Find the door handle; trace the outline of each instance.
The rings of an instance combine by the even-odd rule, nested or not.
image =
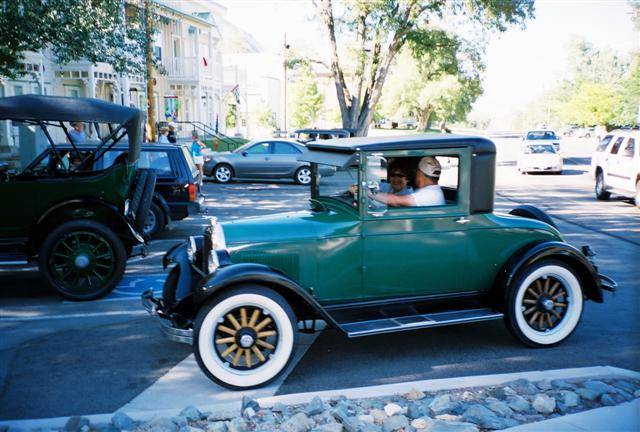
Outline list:
[[[461,224],[466,224],[471,221],[470,220],[464,217],[461,217],[455,221],[458,223]]]

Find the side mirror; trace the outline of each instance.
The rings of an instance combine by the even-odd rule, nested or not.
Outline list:
[[[245,157],[247,156],[247,152],[245,151],[244,151],[240,154]]]

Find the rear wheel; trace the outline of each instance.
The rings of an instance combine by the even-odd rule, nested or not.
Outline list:
[[[220,164],[214,168],[213,172],[216,182],[221,183],[228,183],[232,180],[233,176],[233,170],[230,165],[226,164]]]
[[[155,203],[153,201],[150,206],[150,210],[144,225],[144,234],[148,236],[148,237],[152,237],[163,230],[166,223],[166,219],[163,211],[161,207]]]
[[[299,168],[298,169],[295,174],[294,178],[297,183],[301,185],[306,185],[310,184],[311,180],[311,171],[309,167],[305,166]]]
[[[610,192],[606,191],[606,186],[604,178],[602,171],[599,171],[596,177],[595,192],[596,198],[599,200],[608,200],[610,196]]]
[[[242,390],[263,386],[277,377],[286,367],[293,356],[297,335],[296,318],[290,306],[282,296],[272,290],[258,286],[247,286],[232,290],[206,303],[198,313],[194,327],[194,352],[199,365],[205,374],[213,381],[229,389]]]
[[[78,220],[62,224],[51,232],[40,247],[39,256],[39,265],[40,271],[49,285],[64,297],[71,300],[92,300],[103,296],[112,291],[122,278],[125,269],[127,256],[124,245],[115,233],[103,224],[87,220]]]
[[[534,264],[530,265],[520,272],[507,291],[505,320],[508,328],[515,336],[525,344],[534,347],[544,347],[558,344],[568,337],[575,330],[581,317],[583,306],[583,293],[579,279],[571,267],[562,262],[551,259],[547,259]]]

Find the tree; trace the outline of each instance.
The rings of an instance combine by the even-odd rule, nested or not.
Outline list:
[[[301,61],[296,68],[298,75],[293,90],[293,96],[292,125],[297,128],[310,127],[317,119],[322,109],[324,97],[320,92],[311,67],[310,63],[306,61]]]
[[[393,72],[390,76],[386,92],[382,99],[388,115],[392,116],[399,111],[414,113],[418,122],[418,130],[429,130],[434,117],[446,122],[450,122],[464,119],[472,107],[473,103],[482,92],[480,79],[478,74],[464,75],[445,74],[434,78],[428,71],[432,63],[428,62],[421,67],[408,51],[404,50],[399,56]]]
[[[382,94],[382,90],[394,57],[404,46],[408,46],[415,57],[419,59],[427,55],[437,59],[438,70],[454,74],[462,67],[459,55],[465,52],[478,57],[481,48],[437,26],[448,23],[442,17],[451,17],[451,23],[465,19],[467,23],[481,31],[495,30],[504,31],[509,24],[520,24],[533,15],[534,5],[532,0],[496,1],[492,0],[358,0],[337,2],[340,6],[335,8],[332,0],[317,0],[316,7],[328,37],[331,56],[331,67],[344,128],[357,129],[356,134],[361,136],[366,134],[376,106]],[[353,59],[352,71],[346,68],[347,63],[341,60],[338,45],[340,41],[343,47],[342,56],[349,50]],[[336,20],[334,9],[344,12]]]
[[[637,125],[640,107],[640,54],[636,53],[634,56],[634,60],[628,74],[619,86],[618,92],[620,99],[617,112],[615,119],[615,123],[622,126],[629,125]]]
[[[82,59],[95,63],[102,62],[111,64],[117,72],[140,71],[141,46],[139,34],[134,25],[126,25],[123,0],[88,1],[84,0],[1,0],[0,7],[0,76],[15,78],[22,73],[22,65],[25,51],[39,51],[49,47],[60,64]]]
[[[617,91],[615,85],[611,84],[588,82],[580,84],[569,100],[560,107],[560,114],[567,122],[572,123],[590,125],[603,125],[612,124],[618,113],[617,110],[621,103],[620,95]]]

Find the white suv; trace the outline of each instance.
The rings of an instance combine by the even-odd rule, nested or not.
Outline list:
[[[594,153],[591,160],[591,174],[595,180],[595,193],[598,200],[607,200],[612,192],[622,195],[635,198],[636,205],[640,208],[640,131],[636,130],[615,130],[604,136]]]

